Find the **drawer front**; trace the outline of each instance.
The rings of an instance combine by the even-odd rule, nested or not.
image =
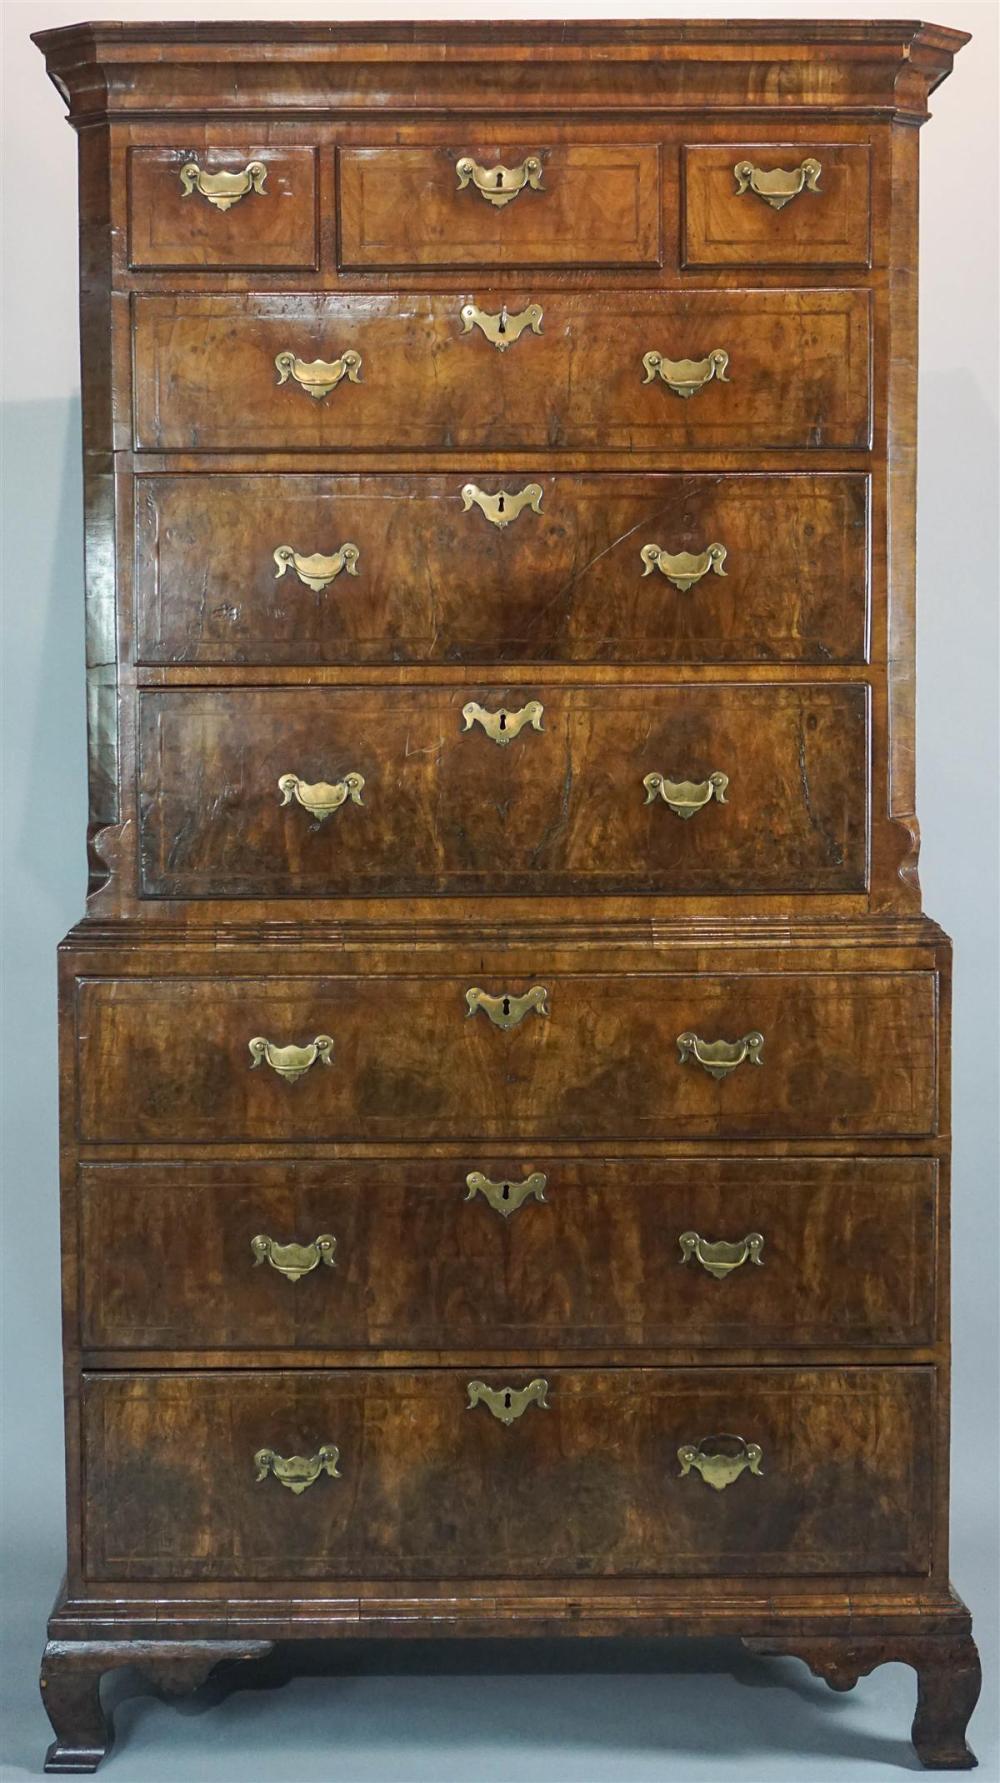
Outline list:
[[[237,147],[132,148],[128,158],[129,256],[133,269],[181,269],[310,270],[318,267],[316,150],[311,147],[273,147],[250,140]]]
[[[141,864],[143,893],[151,897],[272,897],[477,892],[722,894],[862,891],[866,883],[868,707],[864,685],[797,685],[649,687],[484,686],[146,691],[141,697]],[[343,802],[315,821],[319,799]]]
[[[870,263],[870,151],[867,145],[792,144],[758,143],[687,145],[682,151],[683,211],[683,262],[686,267],[765,266],[869,267]]]
[[[90,1375],[84,1379],[85,1571],[90,1580],[452,1578],[866,1574],[923,1574],[929,1569],[933,1475],[934,1370],[870,1367],[854,1369],[596,1370],[484,1371],[477,1377],[494,1392],[544,1380],[546,1405],[536,1396],[505,1426],[482,1399],[470,1408],[468,1387],[478,1370]],[[756,1446],[761,1458],[718,1490],[693,1465],[683,1474],[677,1451],[706,1444],[721,1432]],[[314,1464],[318,1476],[295,1493],[275,1471],[293,1456]]]
[[[438,476],[263,475],[141,476],[134,482],[139,661],[151,664],[360,664],[460,662],[863,662],[866,656],[868,481],[862,474],[541,475],[530,460],[517,473]],[[490,497],[537,482],[543,498],[502,527],[461,494],[469,480]]]
[[[560,145],[542,148],[515,144],[466,142],[464,146],[343,148],[338,152],[339,198],[339,265],[346,270],[441,269],[472,267],[658,267],[661,263],[659,146],[653,145]]]
[[[642,1347],[900,1346],[933,1343],[937,1165],[930,1158],[589,1161],[530,1155],[500,1160],[393,1162],[83,1165],[80,1175],[84,1343],[97,1348],[375,1348],[416,1350]]]
[[[502,448],[636,450],[766,447],[861,448],[869,439],[869,298],[864,291],[623,293],[611,303],[606,294],[507,289],[443,295],[134,297],[135,444],[149,450],[411,449]],[[529,327],[503,352],[475,325],[464,331],[461,311],[471,301],[486,315],[541,306],[540,334]],[[642,363],[648,353],[701,365],[706,382],[694,395],[679,396]],[[319,397],[305,388],[317,360],[335,369],[322,375],[340,380]],[[729,356],[724,382],[708,358],[718,349]]]
[[[548,976],[540,959],[537,974],[513,985],[452,976],[81,980],[78,989],[80,1136],[93,1142],[408,1141],[446,1138],[661,1139],[929,1134],[936,1124],[936,975],[932,973],[681,975],[677,974]],[[747,1055],[720,1079],[702,1067],[677,1037],[694,1033],[705,1044],[764,1034],[759,1066]],[[309,1047],[318,1036],[334,1043],[293,1083],[266,1062],[253,1066],[250,1040]],[[478,997],[469,1016],[469,989],[499,998],[492,1017]],[[548,993],[511,1006],[505,1019],[502,1004],[538,985]]]

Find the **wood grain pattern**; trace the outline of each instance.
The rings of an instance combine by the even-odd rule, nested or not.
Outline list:
[[[684,233],[681,264],[690,268],[717,267],[808,266],[825,269],[841,266],[863,269],[870,265],[870,150],[865,146],[799,142],[757,144],[745,140],[727,144],[685,145],[682,155]],[[822,169],[815,194],[806,190],[778,211],[751,192],[739,193],[733,166],[746,159],[766,170],[794,170],[807,155],[820,161]]]
[[[263,296],[140,296],[134,298],[134,439],[137,450],[437,448],[685,448],[864,448],[869,440],[869,299],[863,290],[838,290],[667,294],[625,293],[611,306],[600,293],[550,293],[539,286],[479,288],[447,295]],[[701,359],[718,346],[731,356],[726,383],[714,379],[692,398],[680,398],[659,381],[644,382],[643,355],[654,349],[672,359]],[[323,399],[312,398],[291,379],[279,386],[274,357],[288,350],[304,361],[335,360],[348,347],[362,354],[361,383],[344,383]],[[543,326],[501,355],[476,329],[464,334],[459,313],[469,300],[490,313],[542,304]]]
[[[488,169],[500,164],[514,169],[537,150],[529,143],[483,141],[479,131],[457,141],[428,148],[341,148],[338,153],[339,265],[349,270],[573,265],[587,268],[659,265],[661,204],[659,154],[656,145],[568,143],[536,154],[542,165],[539,190],[527,189],[498,209],[469,185],[459,192],[455,163],[466,156]]]
[[[381,121],[459,110],[474,122],[485,112],[550,113],[582,108],[592,116],[621,113],[689,111],[724,116],[735,110],[778,116],[793,125],[838,113],[919,122],[928,116],[927,97],[946,75],[969,34],[951,28],[909,21],[666,21],[522,21],[499,36],[494,22],[379,22],[377,34],[366,23],[270,23],[262,50],[260,23],[218,22],[167,26],[136,22],[67,26],[33,34],[77,128],[105,116],[120,120],[152,112],[177,120],[266,108],[282,118],[301,111],[342,111],[354,118],[378,106]],[[240,80],[232,80],[234,45],[239,47]],[[290,45],[296,53],[275,54],[272,46]]]
[[[137,659],[145,664],[353,664],[551,662],[742,662],[863,663],[867,653],[868,479],[856,473],[654,475],[606,474],[546,475],[531,460],[501,477],[470,469],[469,479],[490,494],[538,481],[543,491],[541,509],[500,530],[462,502],[463,476],[274,474],[146,475],[135,478],[135,590],[139,627]],[[312,592],[291,572],[276,580],[273,550],[286,542],[303,555],[332,552],[349,540],[359,547],[358,573]],[[724,577],[712,573],[684,593],[657,572],[645,576],[641,548],[653,542],[669,553],[701,554],[714,541],[725,545]]]
[[[471,1150],[464,1157],[400,1163],[377,1160],[224,1164],[84,1165],[81,1170],[82,1341],[100,1349],[355,1347],[441,1350],[564,1347],[917,1346],[935,1341],[936,1164],[931,1158],[767,1159],[601,1162],[533,1155],[486,1161]],[[307,1244],[324,1232],[336,1238],[335,1262],[293,1283],[253,1258],[250,1242],[257,1233]],[[763,1259],[719,1281],[682,1256],[679,1235],[693,1229],[710,1241],[763,1234]],[[546,1174],[545,1201],[530,1199],[505,1218],[479,1194],[468,1200],[467,1174],[480,1169],[494,1181],[523,1182],[536,1168]]]
[[[146,692],[141,699],[140,838],[143,891],[157,897],[314,896],[488,891],[536,893],[825,891],[862,890],[866,880],[868,713],[862,686],[574,688],[471,684],[455,687]],[[288,772],[309,783],[335,783],[351,772],[364,777],[363,804],[347,803],[318,825],[298,803],[283,804],[277,782]],[[644,777],[656,771],[676,782],[704,783],[717,770],[729,776],[726,794],[685,820],[648,796]],[[462,715],[471,701],[488,713],[522,710],[533,699],[543,704],[539,730],[528,726],[503,747]]]
[[[78,990],[80,1138],[96,1143],[345,1140],[422,1142],[436,1138],[680,1138],[926,1135],[937,1124],[934,974],[759,973],[751,966],[742,977],[603,973],[594,964],[572,976],[549,974],[538,957],[537,973],[484,987],[499,995],[541,982],[549,991],[549,1017],[529,1013],[515,1029],[499,1030],[481,1013],[468,1018],[465,991],[479,979],[437,976],[84,979]],[[707,1039],[737,1039],[756,1028],[765,1035],[762,1065],[742,1065],[724,1082],[679,1059],[675,1036],[691,1028]],[[289,1085],[268,1068],[252,1069],[248,1041],[259,1033],[281,1044],[328,1033],[334,1040],[333,1063]]]
[[[450,1578],[528,1575],[646,1577],[734,1573],[817,1574],[847,1568],[860,1574],[922,1575],[929,1564],[928,1471],[920,1430],[933,1413],[933,1370],[866,1368],[835,1370],[549,1371],[548,1408],[532,1405],[508,1428],[467,1401],[468,1370],[368,1371],[85,1376],[83,1386],[88,1496],[84,1511],[87,1577],[97,1580],[234,1578],[250,1564],[257,1578],[418,1578],[444,1570]],[[730,1431],[764,1450],[764,1470],[716,1493],[695,1473],[680,1477],[677,1448]],[[310,1456],[325,1442],[340,1448],[340,1479],[323,1478],[297,1497],[271,1477],[257,1482],[252,1458],[260,1448]]]
[[[93,1770],[109,1744],[99,1678],[135,1660],[156,1687],[193,1687],[217,1662],[319,1637],[732,1635],[765,1652],[797,1652],[837,1689],[894,1660],[918,1672],[914,1747],[925,1766],[966,1768],[979,1673],[968,1612],[948,1586],[950,963],[948,942],[920,910],[913,775],[917,130],[965,34],[908,22],[481,22],[464,23],[89,25],[38,34],[49,72],[79,129],[92,897],[59,958],[68,1567],[42,1665],[56,1771]],[[763,1471],[717,1493],[677,1465],[677,1446],[729,1430],[763,1446]],[[543,187],[496,212],[454,174],[464,152],[489,163],[540,155]],[[180,194],[179,165],[236,168],[264,160],[268,189],[223,214]],[[278,773],[328,779],[356,768],[367,798],[314,827],[303,809],[278,806]],[[791,166],[820,158],[820,186],[778,212],[734,188],[735,160]],[[730,796],[686,823],[642,800],[642,773],[698,777],[728,772]],[[251,1467],[257,1446],[307,1454],[325,1439],[342,1445],[342,1469],[297,1497]],[[275,372],[277,351],[330,359],[350,344],[363,353],[362,379],[317,402]],[[727,349],[730,375],[686,401],[642,379],[643,352],[697,358]],[[292,1284],[251,1258],[259,1230],[283,1241],[336,1234],[336,1263]],[[718,1082],[678,1054],[678,1033],[734,1039],[761,1030],[762,1061]],[[676,552],[724,544],[727,569],[685,593],[640,570],[639,546]],[[274,572],[274,548],[327,553],[357,543],[360,573],[316,592]],[[762,1259],[719,1282],[681,1255],[681,1230],[716,1239],[763,1233]],[[552,1400],[506,1428],[466,1399],[469,1378],[516,1387],[544,1371]],[[248,1052],[259,1033],[279,1044],[330,1034],[333,1060],[290,1085]],[[490,709],[540,700],[544,724],[503,750],[459,719],[470,697]],[[542,508],[501,533],[460,503],[467,480],[493,493],[538,482]],[[541,304],[543,326],[500,353],[458,313],[466,300],[489,312]],[[464,1184],[475,1169],[505,1181],[544,1170],[547,1196],[505,1219]],[[469,987],[511,997],[538,983],[549,1008],[505,1032],[466,1011]]]
[[[132,148],[129,157],[129,260],[132,268],[168,270],[223,268],[235,269],[312,270],[318,258],[316,149],[263,142],[253,136],[224,147],[206,139],[210,134],[202,129],[181,148]],[[205,173],[241,173],[250,161],[260,162],[266,170],[263,192],[242,196],[229,210],[221,211],[195,191],[185,195],[179,176],[182,166],[194,160]]]

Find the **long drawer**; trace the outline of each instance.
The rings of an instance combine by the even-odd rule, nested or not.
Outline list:
[[[926,1574],[930,1557],[935,1377],[931,1368],[849,1369],[552,1370],[542,1374],[458,1370],[89,1375],[83,1382],[85,1574],[91,1580],[434,1578],[879,1574]]]
[[[789,684],[596,687],[488,686],[164,690],[141,695],[141,863],[143,892],[152,897],[269,897],[480,892],[717,894],[862,891],[866,885],[868,822],[868,694],[863,684]]]
[[[85,1142],[408,1141],[439,1138],[560,1139],[925,1135],[934,1131],[937,1114],[936,976],[933,972],[678,974],[588,972],[550,976],[540,958],[536,977],[511,984],[440,975],[213,978],[92,978],[78,983],[79,1132]],[[274,1052],[290,1043],[302,1053]]]
[[[592,1346],[723,1347],[917,1345],[935,1338],[936,1164],[931,1158],[605,1161],[526,1156],[487,1162],[471,1153],[465,1160],[89,1165],[80,1170],[82,1337],[93,1348],[380,1348],[400,1350],[579,1348]]]
[[[133,299],[134,439],[139,450],[414,449],[501,448],[634,450],[736,448],[865,448],[869,441],[869,296],[859,289],[638,294],[507,289],[444,294],[140,296]],[[476,322],[465,328],[462,311],[471,304],[485,318],[539,307],[542,318],[499,351]],[[676,365],[684,396],[663,380]]]
[[[139,660],[146,663],[377,664],[404,662],[863,662],[867,651],[867,477],[857,473],[544,475],[530,459],[518,472],[438,476],[287,474],[143,475],[135,481],[135,574]],[[521,506],[512,521],[463,493],[471,484],[491,501],[536,486],[541,496]]]

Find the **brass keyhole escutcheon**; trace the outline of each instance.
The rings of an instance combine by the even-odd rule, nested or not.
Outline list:
[[[519,312],[511,313],[504,302],[499,312],[486,312],[474,303],[463,304],[460,312],[464,334],[471,334],[474,328],[478,328],[487,340],[502,354],[528,332],[539,335],[542,331],[543,308],[536,302],[532,302]]]
[[[468,1401],[467,1409],[473,1409],[478,1405],[484,1405],[495,1419],[507,1427],[522,1416],[529,1406],[534,1405],[546,1410],[550,1409],[548,1398],[548,1381],[538,1376],[524,1387],[515,1389],[509,1387],[493,1388],[479,1380],[469,1382],[467,1388]]]
[[[474,504],[490,523],[502,529],[512,523],[525,509],[540,514],[543,495],[542,485],[530,482],[519,492],[500,491],[494,494],[488,494],[472,483],[464,485],[461,492],[464,510],[470,512]]]
[[[494,996],[475,986],[466,991],[467,1015],[472,1016],[482,1009],[493,1024],[503,1029],[511,1029],[519,1023],[529,1011],[533,1010],[538,1016],[549,1017],[548,992],[544,986],[535,985],[522,995],[507,993]]]
[[[530,1197],[545,1204],[547,1179],[546,1174],[537,1170],[518,1183],[510,1180],[493,1181],[477,1170],[466,1175],[466,1201],[473,1201],[477,1194],[481,1194],[493,1210],[506,1220],[513,1216]]]
[[[533,699],[517,711],[501,708],[491,713],[476,701],[468,701],[462,710],[465,732],[470,731],[475,723],[479,723],[491,740],[502,747],[507,747],[526,727],[542,733],[544,708],[542,702]]]

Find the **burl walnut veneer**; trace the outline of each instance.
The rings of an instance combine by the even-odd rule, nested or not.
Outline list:
[[[968,1613],[948,1586],[950,946],[920,909],[913,788],[917,130],[964,34],[921,24],[656,23],[566,25],[85,25],[37,37],[79,137],[91,798],[89,911],[61,948],[62,1160],[69,1564],[42,1665],[54,1771],[92,1771],[111,1741],[98,1694],[101,1674],[133,1663],[168,1691],[306,1637],[736,1634],[757,1652],[797,1654],[838,1690],[885,1661],[908,1661],[919,1677],[914,1745],[929,1768],[965,1768],[979,1673]]]

